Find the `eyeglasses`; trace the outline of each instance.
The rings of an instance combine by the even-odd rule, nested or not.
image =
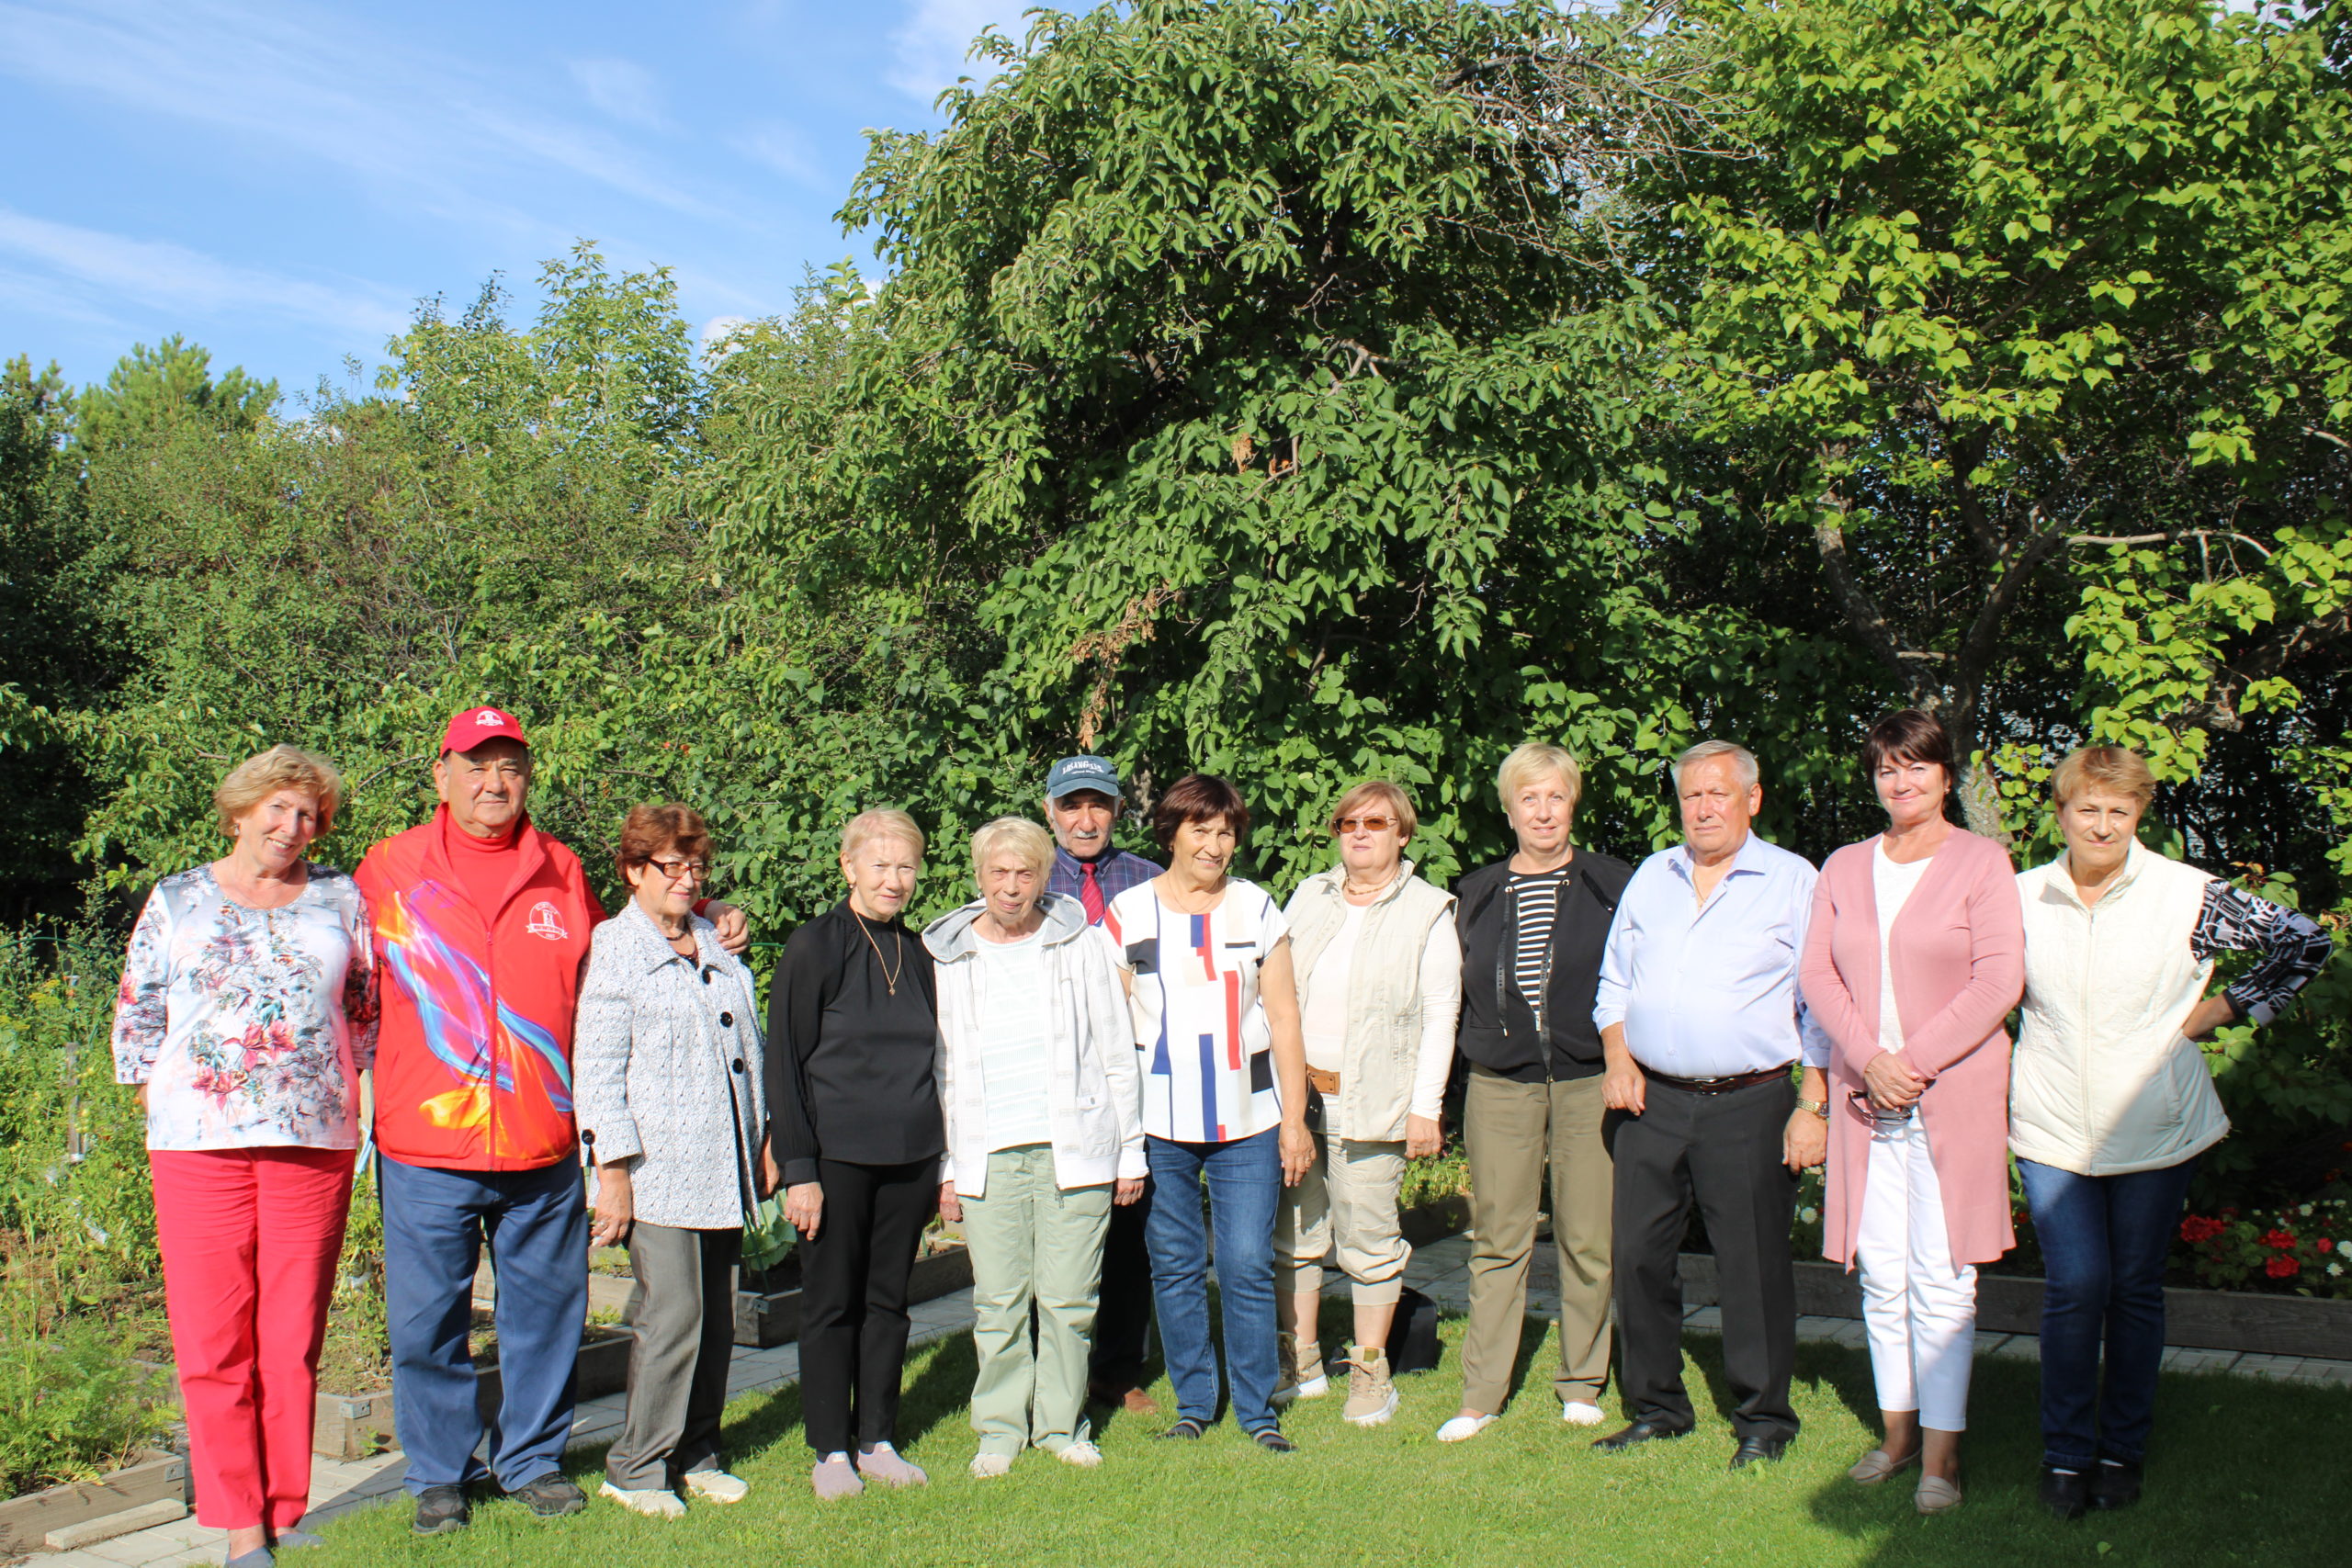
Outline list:
[[[649,864],[669,881],[691,880],[697,883],[707,881],[710,873],[710,866],[705,862],[673,859],[650,861]]]
[[[1398,825],[1398,819],[1388,816],[1371,815],[1367,816],[1351,816],[1340,818],[1335,824],[1335,830],[1342,835],[1358,831],[1382,832]]]

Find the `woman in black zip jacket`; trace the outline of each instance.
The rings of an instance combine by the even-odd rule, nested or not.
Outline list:
[[[1508,1398],[1525,1312],[1527,1279],[1547,1161],[1560,1285],[1560,1362],[1553,1382],[1565,1420],[1578,1427],[1598,1424],[1607,1372],[1613,1168],[1603,1134],[1602,1051],[1592,1016],[1596,982],[1611,918],[1632,870],[1624,862],[1576,846],[1569,840],[1582,779],[1574,757],[1559,747],[1530,743],[1510,752],[1498,772],[1498,789],[1519,841],[1511,858],[1464,876],[1454,888],[1464,960],[1458,1053],[1469,1062],[1464,1130],[1472,1183],[1469,1322],[1462,1354],[1464,1387],[1461,1409],[1436,1434],[1443,1442],[1472,1438],[1496,1419]]]

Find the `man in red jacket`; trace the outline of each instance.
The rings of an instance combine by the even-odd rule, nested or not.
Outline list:
[[[372,916],[383,996],[373,1090],[397,1423],[420,1535],[456,1531],[469,1522],[467,1485],[489,1475],[541,1517],[578,1512],[585,1498],[560,1469],[572,1410],[571,1369],[586,1309],[587,1218],[572,1117],[570,1063],[575,1000],[594,925],[605,917],[573,852],[530,824],[526,807],[533,769],[528,743],[512,716],[486,706],[458,715],[447,728],[433,774],[441,805],[431,821],[374,845],[356,873]],[[474,1455],[483,1435],[468,1340],[473,1277],[485,1243],[495,1272],[502,1401],[488,1472]],[[730,949],[745,943],[741,913],[717,904],[707,909]]]

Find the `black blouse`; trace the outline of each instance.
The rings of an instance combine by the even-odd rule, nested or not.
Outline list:
[[[944,1124],[935,1077],[936,1007],[933,960],[918,935],[899,920],[865,921],[843,901],[792,934],[771,984],[765,1076],[775,1156],[786,1186],[817,1180],[819,1159],[863,1165],[898,1165],[942,1156],[944,1148]]]

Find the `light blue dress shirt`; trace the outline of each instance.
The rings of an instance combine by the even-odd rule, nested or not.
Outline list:
[[[1739,1076],[1787,1066],[1801,1056],[1806,1066],[1826,1066],[1829,1042],[1804,1007],[1797,977],[1818,873],[1805,859],[1749,834],[1703,908],[1697,903],[1690,852],[1684,845],[1653,854],[1635,872],[1618,904],[1601,964],[1593,1017],[1598,1027],[1623,1022],[1629,1052],[1641,1066],[1671,1077],[1705,1078]]]

